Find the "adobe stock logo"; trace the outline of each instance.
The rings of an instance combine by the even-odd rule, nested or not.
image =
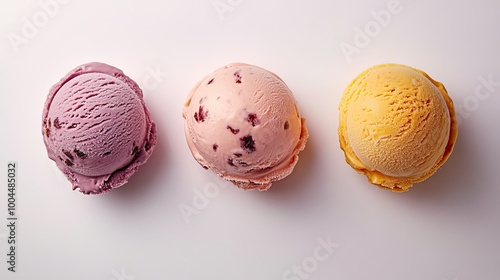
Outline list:
[[[154,67],[150,66],[146,66],[146,71],[147,73],[143,76],[142,81],[142,85],[145,89],[149,90],[153,90],[157,88],[169,77],[169,73],[162,70],[161,66],[157,64]]]
[[[70,2],[70,0],[40,0],[38,3],[39,9],[30,17],[23,16],[21,19],[22,24],[19,33],[14,32],[10,32],[6,35],[14,51],[17,53],[19,52],[19,48],[22,44],[26,44],[37,35],[40,29],[44,27],[49,23],[50,19],[55,17],[59,13],[61,4],[66,4]]]
[[[341,42],[339,46],[347,62],[350,63],[352,60],[352,56],[356,54],[360,54],[362,50],[369,46],[373,38],[377,37],[381,32],[383,28],[387,27],[391,23],[393,16],[401,13],[404,9],[399,0],[390,0],[387,4],[385,9],[383,9],[377,12],[371,10],[370,14],[374,20],[369,21],[365,24],[363,29],[356,27],[354,29],[354,35],[352,44],[345,42]]]
[[[479,83],[475,86],[474,94],[469,95],[464,98],[463,102],[455,105],[456,114],[457,122],[458,127],[460,127],[464,120],[469,118],[480,106],[480,102],[489,99],[493,93],[495,93],[497,87],[500,87],[500,80],[494,81],[492,76],[494,75],[490,74],[486,77],[480,76],[477,78]]]
[[[186,224],[190,224],[192,220],[195,216],[199,216],[203,210],[207,208],[212,200],[219,196],[220,192],[228,186],[232,185],[230,182],[223,180],[216,175],[212,172],[209,172],[209,176],[213,177],[213,181],[206,183],[201,189],[195,188],[193,190],[192,204],[180,203],[178,206],[180,213]]]
[[[114,277],[109,280],[135,280],[135,277],[132,275],[127,273],[127,272],[125,268],[126,267],[122,267],[121,271],[118,271],[114,269],[111,272],[111,273],[113,276]]]
[[[214,0],[213,5],[214,9],[219,17],[219,18],[222,22],[225,19],[224,14],[228,12],[233,12],[234,8],[239,6],[243,1],[244,0]]]
[[[316,240],[318,244],[313,250],[313,254],[310,256],[304,258],[300,264],[296,265],[297,264],[292,265],[290,269],[285,271],[282,276],[282,280],[300,280],[309,279],[311,275],[318,270],[320,263],[325,261],[329,259],[331,255],[335,252],[335,249],[339,248],[340,244],[332,242],[331,235],[328,235],[327,238],[317,238]]]

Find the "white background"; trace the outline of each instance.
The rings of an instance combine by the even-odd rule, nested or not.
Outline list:
[[[0,5],[0,123],[0,174],[0,279],[90,279],[94,280],[199,279],[230,279],[253,280],[282,279],[295,264],[308,275],[287,275],[288,279],[391,280],[500,280],[500,190],[497,177],[500,164],[500,85],[482,89],[481,78],[500,82],[500,1],[420,1],[400,0],[397,11],[381,25],[375,22],[373,14],[385,9],[390,1],[219,0],[151,1],[94,1],[72,0],[47,14],[37,1],[3,1]],[[192,157],[185,141],[181,112],[188,93],[198,80],[221,66],[233,62],[243,62],[257,65],[277,73],[293,91],[308,125],[310,138],[292,175],[277,183],[268,192],[242,191],[202,169]],[[404,63],[423,70],[446,86],[460,112],[461,124],[455,150],[446,164],[431,178],[414,186],[408,193],[398,194],[378,189],[346,164],[338,143],[338,104],[345,86],[360,72],[373,65],[388,62]],[[144,89],[146,102],[158,127],[159,141],[151,159],[122,187],[102,196],[86,196],[74,191],[46,154],[41,132],[41,115],[48,89],[75,66],[92,61],[105,62],[121,69]],[[18,220],[17,273],[7,272],[7,161],[18,162],[17,212]],[[322,261],[312,261],[320,238],[339,245]],[[201,206],[192,202],[204,190],[221,190]],[[340,48],[342,42],[360,48],[348,60]],[[178,208],[183,205],[199,208],[199,212],[185,219]],[[37,24],[36,31],[22,35],[27,21]],[[354,39],[367,26],[370,42]],[[24,38],[22,43],[11,42],[15,35]],[[232,10],[221,11],[220,3],[226,3]]]

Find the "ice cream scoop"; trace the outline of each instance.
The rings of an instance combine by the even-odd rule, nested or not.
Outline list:
[[[383,64],[369,68],[357,76],[345,90],[339,106],[340,113],[339,138],[341,148],[344,152],[346,161],[357,171],[366,175],[371,183],[396,192],[406,192],[413,184],[429,178],[438,168],[444,164],[452,152],[458,133],[457,125],[453,103],[444,86],[431,78],[423,71],[405,65],[393,64]]]
[[[304,149],[308,134],[305,123],[305,119],[301,117],[297,104],[290,90],[278,76],[260,67],[239,63],[235,63],[220,68],[200,81],[190,93],[183,112],[187,142],[194,158],[206,169],[210,169],[223,178],[230,181],[242,189],[257,189],[263,191],[269,189],[273,181],[280,180],[291,173],[298,160],[298,153]]]
[[[59,168],[73,185],[73,189],[78,189],[85,194],[98,194],[107,192],[126,183],[139,166],[145,163],[151,155],[156,144],[157,136],[156,127],[144,102],[142,92],[138,85],[120,70],[107,64],[94,62],[79,66],[71,71],[56,84],[50,90],[44,106],[42,130],[44,142],[50,159],[54,160]]]

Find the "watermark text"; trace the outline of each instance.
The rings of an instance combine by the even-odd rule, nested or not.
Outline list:
[[[114,269],[111,272],[111,273],[113,276],[114,277],[110,279],[112,280],[133,280],[136,278],[132,275],[127,273],[125,268],[123,266],[121,270],[122,271],[118,271]]]
[[[16,236],[17,232],[17,214],[16,216],[17,204],[16,198],[17,190],[17,168],[18,166],[16,162],[8,162],[7,165],[7,214],[8,214],[6,223],[7,223],[8,234],[7,241],[8,245],[7,254],[7,269],[12,272],[16,272],[17,258],[18,260],[17,249],[17,240]]]
[[[377,37],[381,32],[383,28],[387,27],[391,23],[393,16],[401,13],[404,8],[399,0],[390,0],[387,4],[385,9],[370,12],[372,19],[365,24],[363,28],[357,27],[354,28],[354,36],[351,43],[341,42],[339,46],[347,62],[350,63],[353,55],[360,54],[362,50],[369,46],[371,43],[373,38]]]
[[[473,112],[479,109],[481,100],[482,102],[490,98],[492,94],[496,92],[497,88],[500,87],[500,80],[493,80],[493,76],[494,75],[490,74],[486,77],[482,76],[477,77],[478,82],[474,90],[474,93],[466,96],[462,102],[455,105],[456,115],[457,121],[457,125],[460,127],[464,120],[470,118]]]
[[[206,183],[201,189],[195,188],[193,190],[193,197],[191,203],[180,203],[178,208],[186,224],[190,224],[193,218],[201,214],[201,211],[207,208],[212,200],[214,199],[220,194],[221,190],[232,184],[226,181],[223,181],[219,178],[213,180],[215,181]]]
[[[312,253],[310,256],[306,257],[298,264],[292,265],[290,269],[285,271],[282,276],[282,280],[301,280],[308,279],[312,274],[318,270],[320,263],[325,261],[329,259],[336,249],[340,247],[340,244],[332,242],[330,234],[325,238],[317,238],[316,240],[318,245],[314,248]]]
[[[243,2],[243,0],[215,0],[213,3],[213,7],[219,18],[222,22],[225,18],[225,14],[229,12],[231,12]]]
[[[13,49],[16,53],[20,51],[20,46],[26,44],[38,34],[39,30],[45,27],[49,23],[50,19],[55,17],[60,11],[60,5],[67,4],[71,0],[39,0],[38,3],[39,9],[30,16],[28,17],[24,16],[20,19],[22,23],[19,32],[11,32],[7,33],[7,37]]]

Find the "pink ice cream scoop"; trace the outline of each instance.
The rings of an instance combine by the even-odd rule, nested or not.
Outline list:
[[[280,180],[291,173],[298,160],[298,153],[304,149],[308,134],[305,124],[305,119],[300,116],[297,104],[290,90],[277,75],[259,67],[246,64],[236,63],[220,68],[200,81],[191,92],[183,111],[187,142],[194,157],[204,168],[212,170],[223,178],[230,181],[242,189],[257,189],[263,191],[269,189],[273,181]]]
[[[138,85],[120,70],[109,65],[94,62],[79,66],[71,71],[55,85],[50,90],[43,111],[42,131],[49,158],[55,161],[59,168],[73,185],[73,189],[78,189],[85,194],[98,194],[107,192],[126,183],[139,166],[145,163],[152,153],[156,144],[157,136],[156,127],[144,102],[142,92]]]

